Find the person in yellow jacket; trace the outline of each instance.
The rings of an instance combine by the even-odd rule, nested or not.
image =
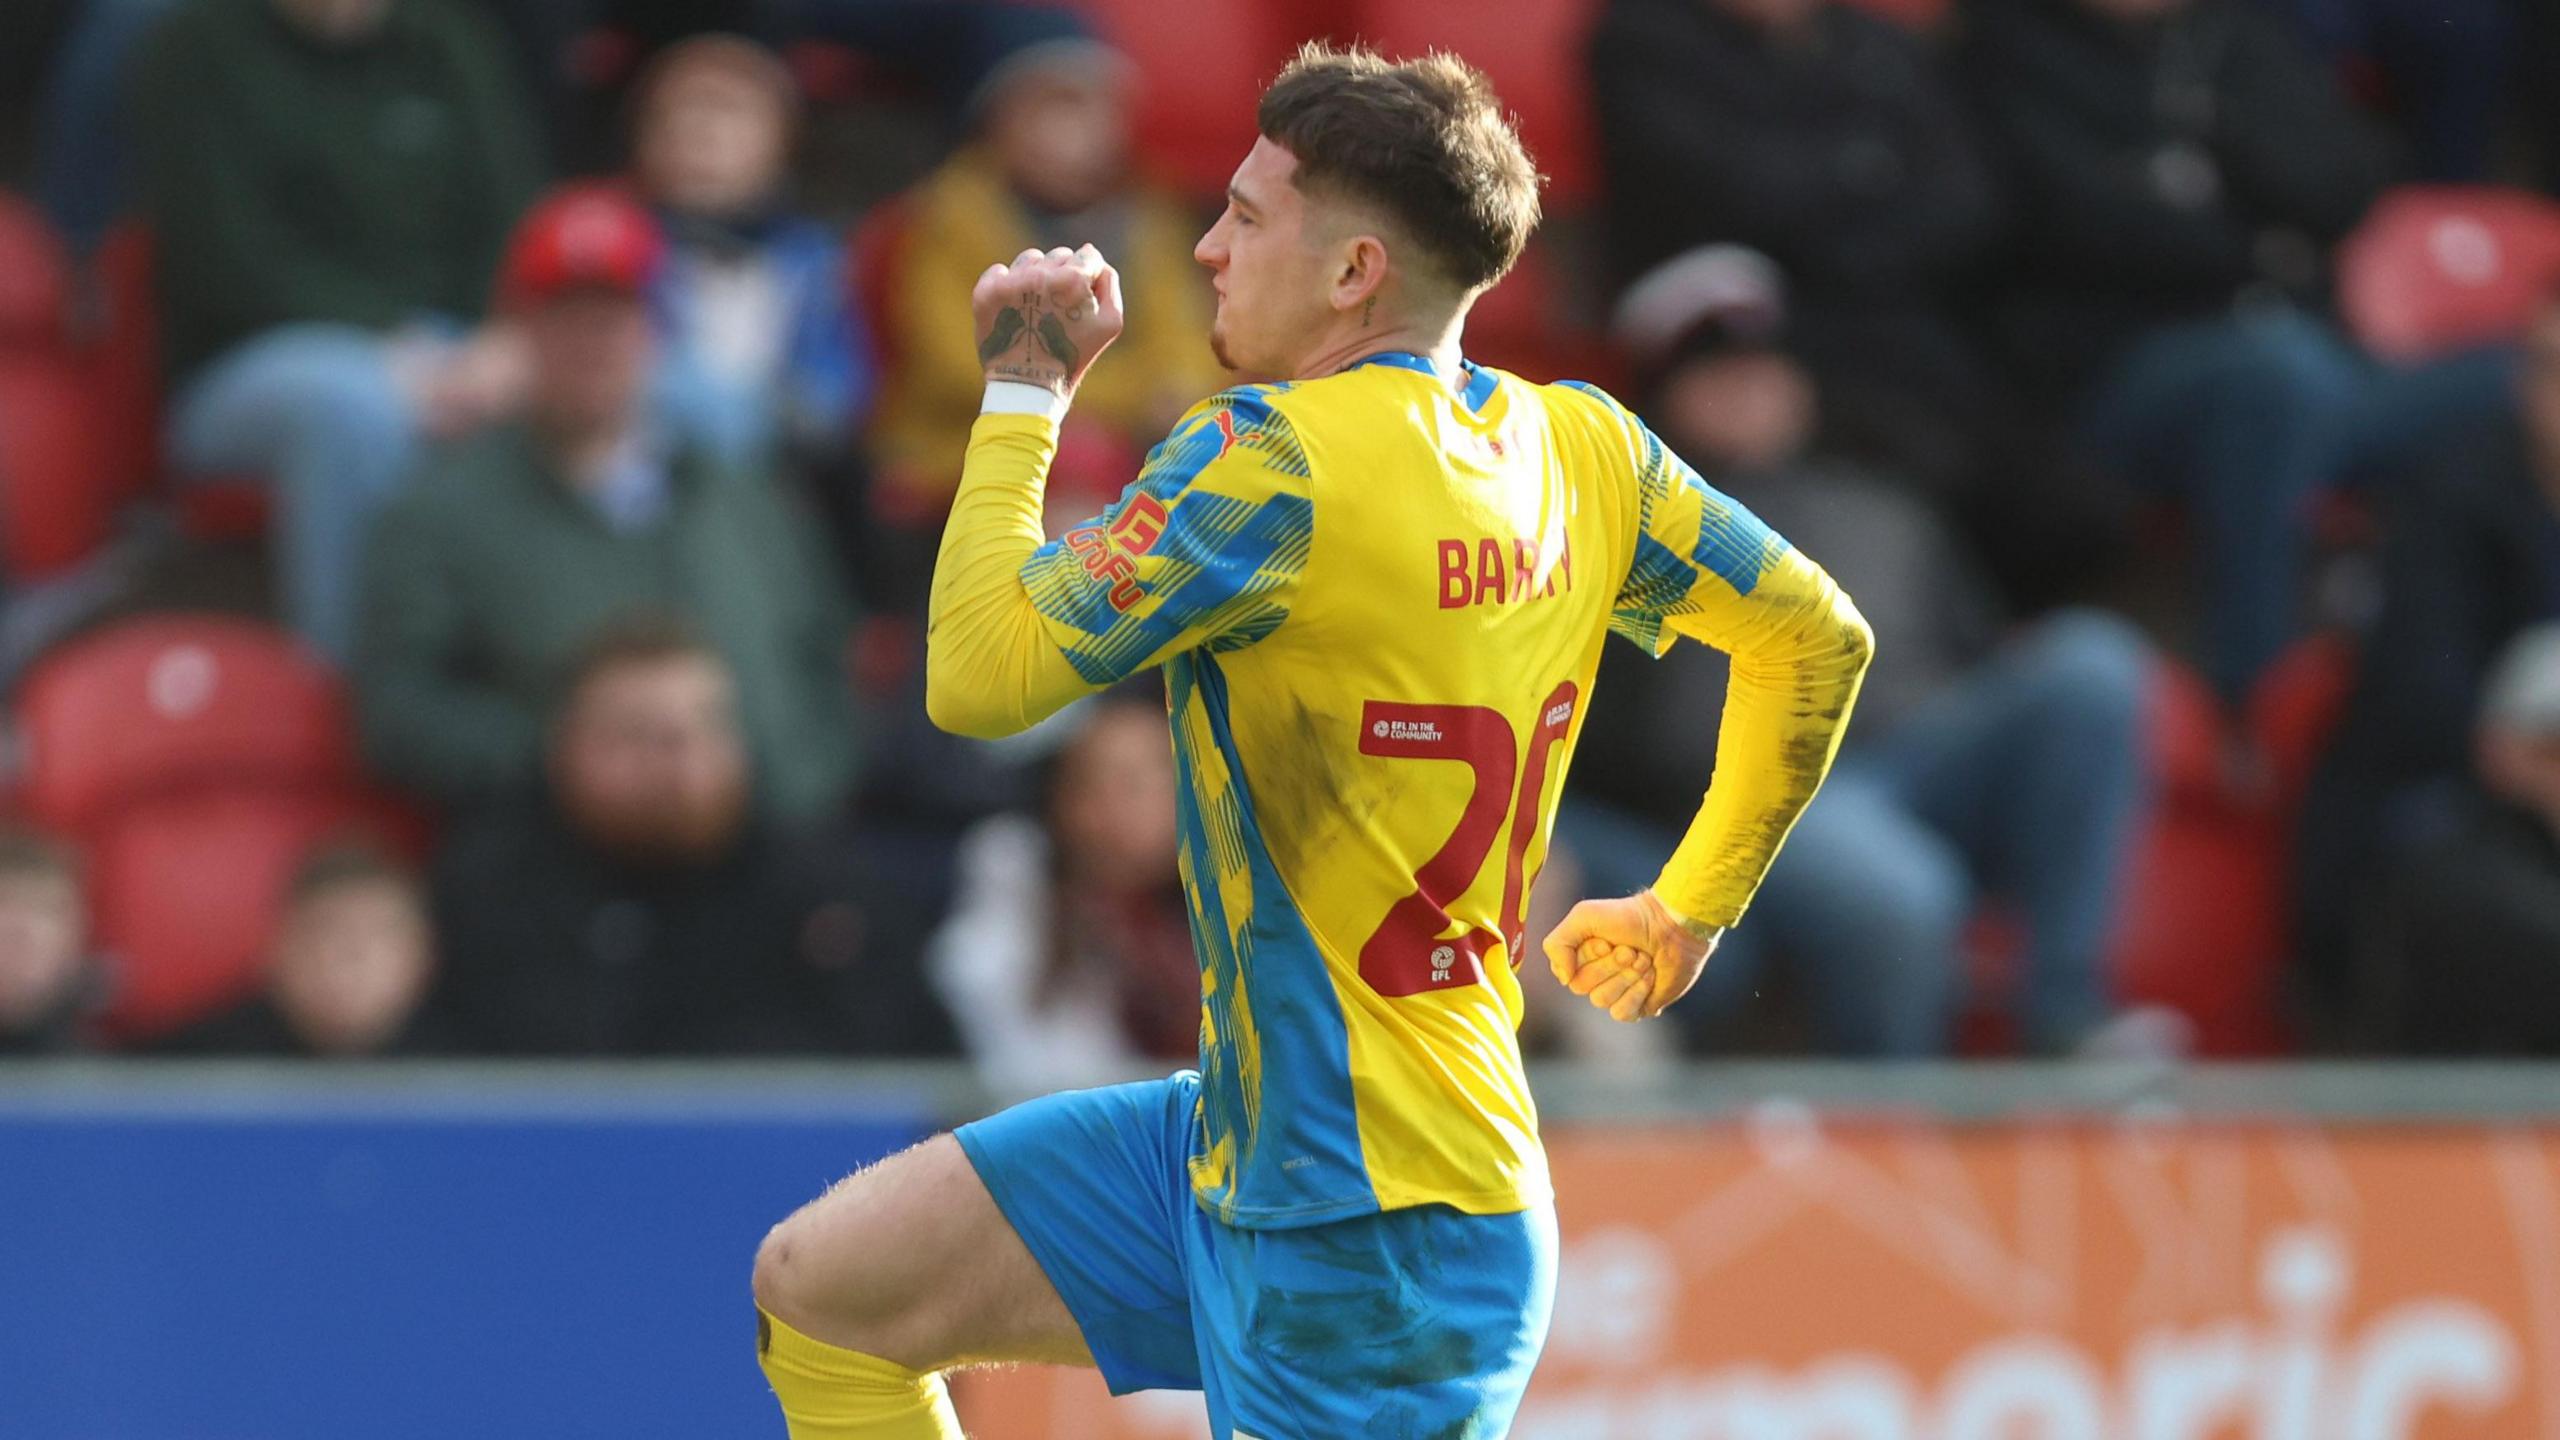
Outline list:
[[[1118,493],[1147,449],[1196,400],[1226,381],[1204,338],[1211,310],[1208,277],[1191,257],[1200,217],[1176,196],[1134,177],[1129,162],[1129,63],[1060,12],[1029,12],[1016,45],[977,82],[968,100],[975,138],[898,203],[905,209],[884,275],[887,379],[869,438],[877,473],[877,508],[894,527],[936,529],[956,489],[985,384],[967,299],[987,256],[1092,242],[1114,256],[1131,300],[1129,329],[1083,382],[1052,481],[1053,510],[1064,519],[1089,514]]]

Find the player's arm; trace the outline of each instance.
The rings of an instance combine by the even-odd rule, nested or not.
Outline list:
[[[991,382],[989,411],[978,420],[935,570],[928,631],[926,708],[937,726],[962,734],[990,738],[1024,730],[1073,700],[1193,647],[1249,644],[1284,619],[1313,528],[1302,465],[1286,462],[1294,448],[1269,443],[1286,425],[1253,391],[1229,391],[1196,407],[1151,455],[1137,480],[1103,515],[1044,545],[1040,504],[1059,424],[1083,367],[1118,330],[1118,279],[1087,247],[993,267],[979,285],[981,348]]]
[[[1714,773],[1701,809],[1650,891],[1626,901],[1591,902],[1575,911],[1548,942],[1549,959],[1561,980],[1623,1020],[1658,1013],[1692,983],[1723,930],[1740,919],[1796,820],[1826,777],[1848,723],[1874,644],[1868,624],[1831,578],[1737,503],[1713,490],[1641,425],[1619,412],[1631,439],[1640,510],[1636,556],[1618,598],[1613,627],[1659,655],[1681,636],[1727,651],[1732,660]]]
[[[1871,655],[1873,634],[1849,598],[1815,563],[1788,547],[1780,551],[1748,594],[1737,593],[1712,577],[1701,579],[1682,607],[1664,618],[1667,630],[1729,652],[1730,670],[1715,770],[1701,809],[1652,890],[1678,919],[1720,930],[1739,921],[1792,827],[1830,770]],[[1753,527],[1760,523],[1737,506],[1734,513]]]

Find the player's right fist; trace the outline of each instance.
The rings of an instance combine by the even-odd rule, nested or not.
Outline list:
[[[972,296],[978,348],[986,378],[1034,384],[1069,398],[1097,355],[1120,335],[1125,322],[1119,276],[1092,245],[1075,249],[1025,250],[1010,263],[991,266],[981,275]]]
[[[1649,890],[1628,897],[1584,900],[1575,905],[1541,945],[1558,982],[1621,1022],[1653,1017],[1685,994],[1698,978],[1719,940],[1721,931],[1694,932],[1680,923]]]

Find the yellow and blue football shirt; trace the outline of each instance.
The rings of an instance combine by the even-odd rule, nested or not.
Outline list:
[[[1202,971],[1200,1144],[1190,1163],[1196,1196],[1237,1226],[1284,1227],[1433,1202],[1483,1214],[1542,1204],[1548,1183],[1517,1045],[1525,913],[1608,630],[1660,652],[1683,633],[1735,655],[1717,777],[1657,892],[1685,916],[1735,921],[1834,754],[1868,654],[1866,626],[1829,578],[1741,507],[1712,489],[1599,390],[1472,367],[1460,392],[1418,355],[1386,354],[1320,380],[1232,388],[1194,408],[1105,515],[1038,547],[1038,487],[1056,436],[1046,417],[982,416],[935,580],[931,690],[937,719],[980,734],[1020,728],[1079,695],[1155,665],[1164,667],[1181,785],[1181,864]]]

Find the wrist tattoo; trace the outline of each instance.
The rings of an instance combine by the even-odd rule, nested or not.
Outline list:
[[[1026,290],[1017,301],[999,308],[977,351],[987,376],[1022,381],[1061,390],[1079,368],[1081,351],[1068,334],[1064,321],[1050,309],[1039,290]]]

